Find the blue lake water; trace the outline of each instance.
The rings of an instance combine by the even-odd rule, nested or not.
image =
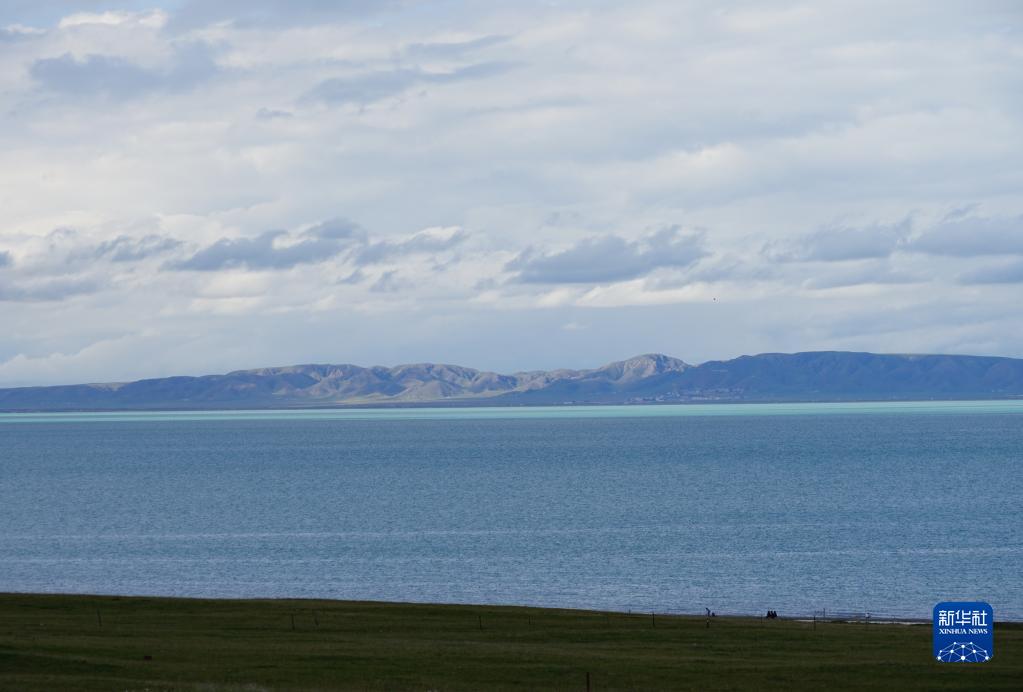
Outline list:
[[[934,403],[745,405],[51,414],[0,414],[0,591],[71,592],[238,597],[314,597],[407,601],[527,604],[624,610],[739,613],[803,614],[820,608],[926,618],[938,600],[988,600],[1000,619],[1023,619],[1023,402],[938,402]]]

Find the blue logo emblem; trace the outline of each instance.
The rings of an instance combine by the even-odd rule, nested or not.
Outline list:
[[[993,656],[993,629],[994,621],[992,608],[987,602],[942,602],[935,606],[933,612],[933,655],[937,661],[947,663],[979,663],[987,661]]]

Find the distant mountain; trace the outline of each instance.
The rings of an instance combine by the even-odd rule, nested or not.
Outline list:
[[[531,371],[506,375],[459,366],[429,363],[368,368],[351,365],[301,365],[237,371],[222,375],[149,379],[136,382],[0,389],[0,411],[55,410],[242,408],[439,404],[460,405],[534,405],[638,403],[901,400],[1023,397],[1023,359],[950,355],[888,355],[846,352],[809,352],[792,354],[763,354],[693,365],[665,355],[648,354],[588,370]]]

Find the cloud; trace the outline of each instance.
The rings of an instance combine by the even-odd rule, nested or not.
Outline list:
[[[275,248],[276,239],[288,236],[285,231],[267,231],[254,238],[220,239],[212,245],[197,252],[189,259],[168,264],[169,268],[181,270],[211,271],[241,267],[252,269],[275,269],[288,268],[300,263],[325,260],[341,250],[332,247],[325,253],[316,241],[300,243],[284,249]]]
[[[955,4],[935,13],[928,3],[876,3],[865,13],[853,3],[722,9],[717,3],[656,1],[503,3],[286,0],[4,0],[0,8],[0,205],[5,213],[0,248],[10,256],[0,275],[7,301],[0,305],[0,361],[9,354],[76,353],[85,343],[130,327],[159,335],[144,349],[167,375],[208,367],[212,353],[227,368],[320,358],[417,360],[432,357],[523,367],[602,361],[686,343],[686,358],[723,357],[744,350],[977,348],[978,352],[1023,355],[1014,261],[1019,260],[1023,132],[1018,10],[1009,3]],[[705,242],[683,243],[678,258],[648,235],[678,219],[705,231]],[[347,235],[345,228],[307,229],[306,220],[330,218],[340,208],[374,233]],[[131,362],[103,352],[88,377],[119,379]],[[471,240],[424,236],[412,241],[411,231],[427,227],[473,229]],[[61,361],[53,379],[82,377],[75,364]],[[486,344],[477,340],[484,311],[494,315]],[[81,295],[40,305],[24,298]],[[58,226],[79,229],[78,236],[45,234]],[[583,333],[560,328],[572,322],[589,326]],[[927,315],[926,328],[906,318]]]
[[[102,287],[99,281],[91,278],[81,278],[75,277],[11,282],[7,281],[0,282],[0,302],[36,302],[59,301],[72,297],[96,292]]]
[[[1023,254],[1023,215],[1017,216],[989,218],[974,216],[965,217],[957,215],[924,232],[908,246],[909,250],[935,255],[944,255],[958,257],[976,257],[988,255]]]
[[[35,61],[30,68],[31,77],[47,90],[75,96],[103,96],[113,98],[129,98],[157,91],[187,89],[211,77],[218,70],[210,48],[206,43],[195,42],[176,47],[173,61],[169,68],[163,70],[143,67],[119,56],[92,54],[79,58],[70,53],[54,58],[46,58]]]
[[[96,257],[106,257],[115,262],[127,262],[138,261],[154,255],[162,254],[178,248],[183,245],[182,241],[172,238],[155,234],[151,234],[138,238],[121,235],[111,240],[100,243],[96,246],[94,253]]]
[[[19,25],[11,25],[4,27],[0,27],[0,43],[6,42],[11,43],[25,40],[42,35],[45,31]]]
[[[0,268],[11,265],[12,261],[10,253],[6,251],[0,251]]]
[[[338,283],[360,283],[363,277],[357,267],[380,263],[411,255],[436,253],[451,249],[464,241],[469,236],[463,229],[456,227],[424,229],[400,241],[371,241],[368,235],[355,223],[339,218],[320,223],[294,235],[281,230],[266,231],[252,238],[224,238],[196,252],[187,259],[169,262],[165,267],[177,270],[212,271],[223,269],[287,269],[297,265],[319,263],[343,254],[357,266],[356,271]],[[159,246],[154,238],[145,248],[155,250]],[[381,286],[398,286],[395,281],[384,281]]]
[[[529,250],[522,253],[506,265],[505,269],[516,273],[516,281],[523,283],[555,284],[560,283],[596,283],[621,281],[640,277],[660,267],[688,267],[707,255],[702,234],[684,233],[678,226],[671,226],[637,241],[629,241],[614,234],[587,238],[568,249],[550,254]]]
[[[272,109],[264,107],[261,107],[256,114],[257,119],[263,120],[286,119],[294,117],[293,113],[289,111],[280,109]]]
[[[356,244],[364,242],[364,233],[354,224],[341,218],[317,225],[295,236],[281,230],[266,231],[253,238],[223,238],[184,260],[168,263],[166,268],[178,270],[209,271],[239,268],[258,270],[265,269],[287,269],[300,264],[318,263],[333,258]]]
[[[404,52],[406,57],[419,60],[426,59],[447,59],[460,57],[467,53],[488,47],[495,46],[508,41],[510,37],[505,35],[488,35],[479,38],[465,41],[422,43],[413,43],[407,46]]]
[[[818,274],[804,281],[803,286],[809,289],[818,290],[875,284],[880,285],[909,284],[920,282],[924,279],[910,272],[894,269],[885,261],[868,260],[854,263],[858,266],[841,266],[841,268],[829,268],[826,272]]]
[[[300,25],[378,13],[407,4],[408,0],[332,0],[328,2],[321,0],[218,0],[214,3],[207,0],[187,0],[172,16],[171,27],[182,31],[214,23],[227,21],[240,26],[271,26],[275,27]]]
[[[375,293],[394,293],[411,286],[410,282],[403,279],[399,276],[398,270],[391,270],[385,272],[371,285],[369,290]]]
[[[322,222],[307,229],[303,235],[315,238],[335,240],[365,241],[366,234],[359,225],[347,219],[341,217],[337,217]]]
[[[166,23],[168,14],[159,10],[143,13],[137,13],[122,11],[113,11],[109,10],[101,12],[81,12],[65,16],[58,22],[58,28],[65,29],[73,27],[95,25],[118,26],[135,23],[141,26],[158,29]]]
[[[120,264],[138,262],[151,257],[171,252],[184,245],[182,241],[169,236],[155,233],[133,236],[122,234],[107,240],[98,240],[91,234],[84,234],[75,228],[59,227],[41,236],[23,242],[23,260],[18,267],[25,278],[48,276],[65,276],[87,273],[96,266],[98,259]],[[0,253],[0,267],[3,263],[3,253]]]
[[[336,280],[335,283],[339,285],[356,285],[361,283],[367,278],[362,269],[357,269],[346,276]]]
[[[877,224],[861,227],[838,227],[826,228],[790,241],[776,242],[766,245],[765,253],[772,260],[786,262],[804,262],[815,261],[834,262],[886,258],[897,252],[906,252],[966,258],[990,255],[1023,254],[1023,216],[989,218],[972,215],[972,206],[954,211],[939,222],[922,231],[913,233],[909,218],[897,224]]]
[[[303,100],[320,102],[337,105],[352,104],[365,105],[401,94],[417,86],[432,84],[444,84],[476,79],[481,79],[500,74],[510,69],[510,63],[496,62],[489,62],[465,66],[446,72],[430,72],[417,68],[406,68],[365,73],[346,77],[333,78],[321,82],[304,96]]]
[[[372,243],[357,253],[354,259],[357,264],[364,265],[378,263],[398,257],[414,254],[441,252],[450,249],[463,242],[469,236],[463,229],[456,227],[449,228],[430,228],[416,233],[404,240],[396,242],[384,241]]]
[[[788,262],[805,262],[812,261],[835,262],[888,257],[905,243],[910,231],[910,224],[908,219],[897,224],[889,225],[877,224],[865,227],[841,227],[825,228],[788,242],[771,244],[767,249],[767,254],[772,260]]]
[[[1015,260],[1010,262],[984,266],[961,273],[956,278],[957,282],[964,285],[1008,284],[1023,283],[1023,260]]]

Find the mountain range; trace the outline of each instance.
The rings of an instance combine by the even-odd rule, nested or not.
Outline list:
[[[502,374],[453,365],[425,363],[392,367],[316,364],[241,370],[221,375],[167,377],[128,382],[0,389],[0,411],[256,408],[409,405],[543,405],[724,402],[982,399],[1023,397],[1023,359],[958,355],[900,355],[826,351],[789,354],[769,353],[693,365],[663,354],[646,354],[593,369],[537,371]]]

